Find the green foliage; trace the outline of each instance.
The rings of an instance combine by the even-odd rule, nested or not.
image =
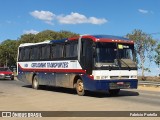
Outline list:
[[[22,34],[18,41],[19,44],[26,43],[33,43],[36,35],[32,34],[24,34],[23,36]]]
[[[57,39],[58,33],[50,30],[46,30],[44,31],[43,31],[35,35],[34,42],[41,42],[47,40]]]
[[[9,66],[16,65],[16,63],[17,49],[18,45],[16,40],[8,40],[10,39],[6,40],[0,44],[0,65],[3,66]]]
[[[50,30],[46,30],[44,31],[43,31],[35,35],[36,34],[27,34],[21,35],[19,39],[17,40],[10,40],[10,39],[3,41],[0,45],[0,66],[15,66],[16,64],[17,54],[18,46],[23,43],[32,43],[41,42],[47,40],[55,40],[71,37],[78,36],[78,34],[67,31],[63,31],[57,32]]]
[[[160,65],[160,43],[159,43],[156,48],[155,51],[156,53],[155,58],[155,62],[159,67]]]
[[[139,68],[142,69],[142,76],[144,76],[144,71],[149,71],[149,69],[147,68],[145,68],[144,64],[147,58],[151,61],[153,61],[154,56],[153,56],[152,52],[153,52],[155,48],[156,42],[152,37],[151,35],[145,33],[141,30],[134,30],[131,34],[127,34],[127,37],[135,42],[135,48],[137,55],[139,58],[140,59],[139,64]]]

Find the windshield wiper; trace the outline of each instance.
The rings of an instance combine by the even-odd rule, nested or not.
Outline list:
[[[117,59],[120,60],[122,62],[123,62],[128,68],[130,72],[131,68],[126,62],[121,59]]]

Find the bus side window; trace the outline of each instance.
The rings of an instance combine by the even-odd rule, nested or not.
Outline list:
[[[24,48],[19,48],[19,56],[18,60],[21,61],[23,61],[24,57]]]
[[[40,53],[39,46],[36,46],[34,49],[34,60],[39,60],[40,58]]]
[[[66,58],[77,57],[78,56],[77,49],[77,43],[68,43],[70,44],[66,44],[65,47],[65,52],[66,52],[65,56]]]
[[[30,50],[30,60],[33,60],[34,58],[34,49],[32,47]]]
[[[50,59],[50,58],[51,54],[50,56],[51,52],[51,46],[50,45],[46,45],[46,54],[45,52],[46,56],[46,59]]]
[[[81,45],[83,46],[81,48],[82,56],[85,56],[85,46],[84,48],[85,44],[84,40],[83,40]]]
[[[24,56],[23,60],[26,61],[28,61],[30,57],[30,48],[28,47],[27,46],[24,50]]]
[[[42,60],[46,59],[50,59],[50,45],[44,45],[46,46],[42,46],[41,49],[41,59],[44,59]]]
[[[40,52],[39,47],[37,46],[35,46],[31,48],[30,55],[30,60],[39,60],[40,54],[39,56]]]
[[[51,51],[52,59],[64,58],[63,57],[63,53],[64,45],[62,44],[55,44],[57,45],[53,45],[52,48],[52,53]]]

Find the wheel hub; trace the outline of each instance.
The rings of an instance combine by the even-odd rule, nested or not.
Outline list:
[[[79,82],[78,87],[78,89],[80,92],[83,91],[83,83],[81,82]]]

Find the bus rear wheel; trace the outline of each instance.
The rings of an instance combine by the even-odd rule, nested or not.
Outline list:
[[[112,89],[114,90],[109,90],[109,94],[112,96],[117,96],[119,94],[120,90],[121,89]]]
[[[83,82],[81,79],[78,79],[76,85],[76,89],[77,93],[79,96],[83,96],[85,93]]]
[[[33,77],[32,84],[32,88],[35,89],[39,89],[39,84],[37,76],[36,75]]]

